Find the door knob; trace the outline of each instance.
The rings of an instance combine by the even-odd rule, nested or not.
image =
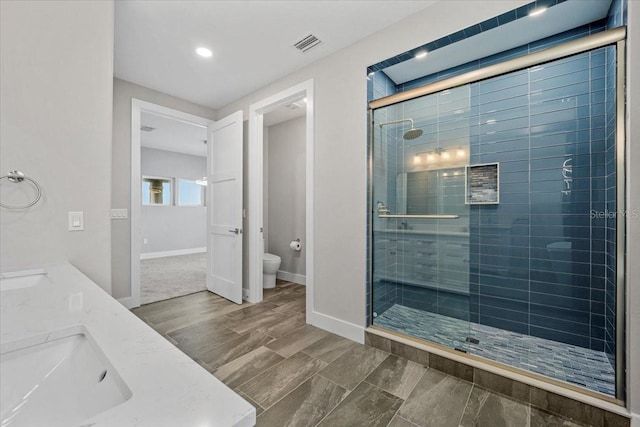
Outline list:
[[[241,234],[242,232],[242,230],[238,228],[233,229],[229,230],[228,231],[228,232],[236,234]]]

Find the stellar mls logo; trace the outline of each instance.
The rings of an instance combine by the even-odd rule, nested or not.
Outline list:
[[[619,216],[631,219],[636,219],[640,218],[640,212],[636,210],[615,211],[603,210],[605,211],[590,210],[590,218],[593,219],[611,218],[615,218]]]

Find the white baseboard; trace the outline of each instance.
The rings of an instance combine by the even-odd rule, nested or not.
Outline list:
[[[121,303],[125,308],[130,309],[135,308],[132,297],[124,297],[116,300]]]
[[[277,279],[285,280],[286,281],[304,285],[306,284],[306,276],[304,275],[296,274],[280,270],[279,270],[276,275]]]
[[[359,343],[364,344],[365,332],[365,328],[315,311],[307,312],[307,323]]]
[[[175,250],[144,253],[140,253],[140,260],[149,259],[174,256],[185,255],[199,253],[205,253],[207,250],[206,246],[202,248],[194,248]]]

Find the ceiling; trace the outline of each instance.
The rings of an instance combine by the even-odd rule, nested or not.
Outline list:
[[[125,0],[116,2],[115,76],[195,103],[217,109],[291,72],[342,48],[435,2],[431,1],[327,1],[305,0],[275,1],[152,1]],[[522,18],[432,52],[424,59],[412,59],[387,68],[383,71],[398,84],[518,46],[606,17],[611,0],[569,0],[550,8],[541,16]],[[141,123],[156,128],[153,132],[142,132],[142,146],[202,156],[206,156],[206,129],[182,122],[144,112]],[[305,114],[303,100],[264,115],[264,126],[270,126]],[[300,53],[292,44],[309,33],[316,35],[323,43],[306,53]],[[213,58],[202,58],[195,54],[195,47],[204,46],[213,50]]]
[[[569,0],[549,8],[541,15],[524,17],[436,50],[428,54],[426,58],[408,60],[386,68],[382,70],[397,84],[403,83],[466,63],[473,60],[486,57],[501,52],[581,26],[606,17],[612,0]]]
[[[207,157],[207,145],[203,142],[207,137],[207,129],[204,127],[154,114],[143,112],[141,115],[141,122],[142,126],[149,126],[155,129],[151,131],[141,131],[141,144],[143,147]]]
[[[141,143],[142,147],[206,157],[207,153],[207,146],[203,141],[207,139],[207,132],[206,128],[172,118],[145,112],[141,112],[141,126],[153,128],[152,130],[141,130]],[[296,118],[304,116],[306,112],[306,103],[301,99],[264,114],[263,121],[265,128]]]
[[[204,1],[174,0],[156,1],[124,0],[115,2],[115,77],[215,109],[222,107],[288,74],[351,44],[434,3],[426,0],[402,1],[370,0],[338,1],[297,0],[281,1]],[[293,48],[294,43],[311,33],[323,42],[305,53]],[[214,51],[211,59],[196,56],[195,49],[201,45]]]

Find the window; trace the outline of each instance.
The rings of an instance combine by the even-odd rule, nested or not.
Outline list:
[[[204,206],[204,186],[192,180],[180,179],[178,181],[178,189],[177,193],[178,197],[178,206]]]
[[[143,177],[142,182],[142,205],[153,205],[168,206],[172,205],[172,178]]]

